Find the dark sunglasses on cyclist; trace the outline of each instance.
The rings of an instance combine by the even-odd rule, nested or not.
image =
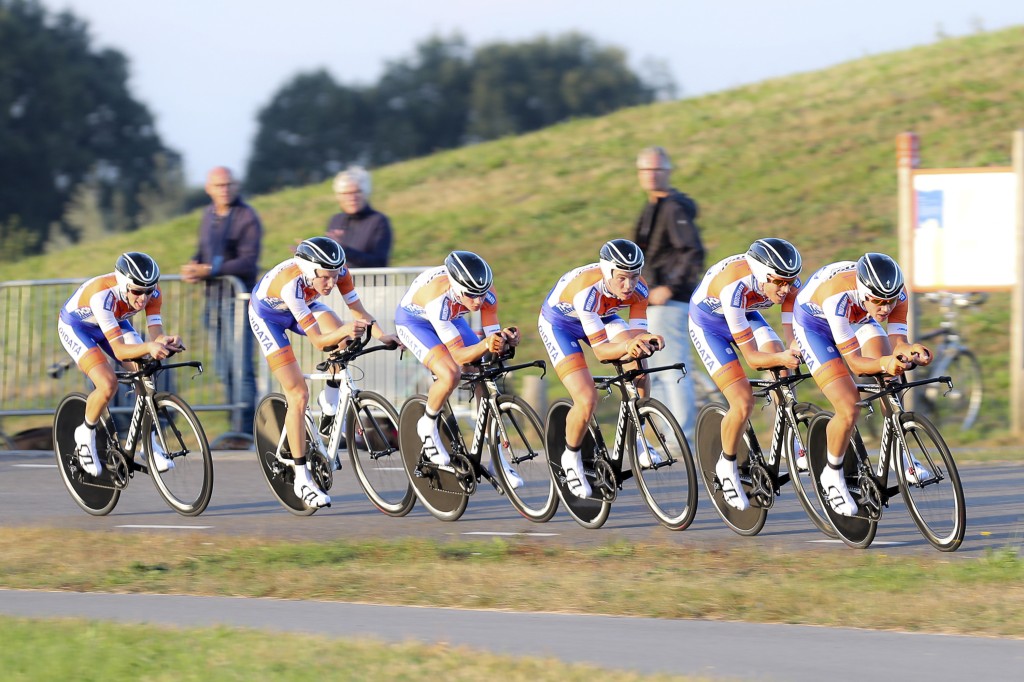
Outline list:
[[[155,285],[151,287],[141,287],[127,286],[127,292],[133,295],[137,296],[150,295],[155,291],[156,287]]]
[[[866,301],[878,306],[891,306],[897,301],[899,297],[897,296],[890,298],[879,298],[871,296],[866,296],[865,299]]]
[[[767,282],[780,287],[784,286],[791,285],[795,282],[796,278],[782,278],[770,276],[767,278]]]
[[[462,294],[463,297],[469,299],[476,301],[482,300],[486,296],[486,292],[478,295],[475,295],[467,293]]]

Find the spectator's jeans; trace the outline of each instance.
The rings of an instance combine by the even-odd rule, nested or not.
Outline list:
[[[666,348],[653,356],[648,362],[654,367],[684,362],[688,372],[697,371],[691,360],[691,344],[688,331],[688,312],[689,304],[671,300],[664,305],[649,305],[647,311],[650,332],[665,337]],[[651,395],[666,405],[680,424],[692,449],[694,445],[694,437],[696,414],[694,385],[689,375],[681,380],[678,371],[664,371],[651,374]]]
[[[255,407],[256,385],[253,361],[254,339],[249,327],[245,307],[248,301],[218,297],[219,290],[215,287],[208,292],[205,322],[209,333],[209,346],[214,355],[214,367],[225,388],[227,403],[235,403],[235,375],[234,371],[237,353],[241,351],[241,383],[238,401],[244,403],[240,413],[240,423],[233,420],[231,430],[252,434]],[[238,340],[235,335],[235,319],[236,309],[242,316]]]

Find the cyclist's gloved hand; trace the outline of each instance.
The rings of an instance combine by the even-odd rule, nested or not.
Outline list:
[[[932,351],[922,344],[914,344],[910,347],[910,351],[914,364],[921,366],[925,366],[930,364],[933,358]]]

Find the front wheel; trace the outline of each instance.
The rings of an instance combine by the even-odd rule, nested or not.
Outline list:
[[[729,528],[741,536],[754,536],[764,528],[768,509],[752,504],[745,510],[741,511],[729,505],[723,496],[721,486],[716,474],[716,466],[722,451],[721,425],[728,408],[721,404],[711,403],[703,407],[698,414],[695,435],[698,466],[710,499],[716,511]],[[750,437],[748,424],[747,428],[739,442],[736,455],[741,479],[747,479],[742,485],[745,493],[750,497],[749,469]]]
[[[158,418],[155,425],[151,415],[147,415],[142,431],[143,445],[150,474],[159,493],[173,510],[184,516],[197,516],[206,509],[212,496],[214,474],[212,456],[204,430],[192,408],[179,397],[168,393],[158,393],[154,399]],[[153,460],[153,435],[162,446],[168,459],[173,461],[174,467],[164,472],[158,472]]]
[[[904,462],[898,461],[897,470],[900,489],[912,517],[923,535],[933,546],[942,551],[954,551],[959,548],[965,536],[966,514],[964,494],[956,465],[944,440],[935,426],[925,417],[908,412],[901,415],[902,437],[896,441],[905,443],[910,457],[923,465],[932,476],[916,481],[909,480]]]
[[[53,431],[53,445],[58,470],[67,489],[72,498],[81,509],[94,516],[102,516],[110,513],[119,501],[120,490],[114,486],[106,469],[97,477],[92,477],[81,468],[76,454],[75,429],[84,422],[85,407],[87,396],[80,393],[73,393],[66,396],[59,405],[55,413]],[[97,449],[99,453],[107,452],[106,429],[97,428]]]
[[[557,509],[558,499],[550,473],[544,442],[544,429],[539,417],[530,405],[519,396],[503,396],[497,398],[498,414],[489,423],[488,441],[494,472],[501,483],[515,509],[528,519],[535,522],[545,522],[551,519]],[[510,475],[506,473],[506,465],[512,468],[521,480],[521,484],[516,486],[520,481],[510,481]]]
[[[398,442],[399,415],[396,409],[381,395],[368,391],[360,391],[354,399],[346,416],[345,433],[349,455],[357,480],[372,503],[382,512],[393,517],[401,517],[407,515],[416,502],[415,494],[404,469]]]
[[[696,514],[698,499],[696,473],[692,454],[681,428],[663,403],[648,397],[637,404],[643,436],[651,449],[645,454],[636,452],[639,442],[635,426],[631,422],[628,441],[632,466],[641,495],[656,518],[662,525],[672,530],[683,530],[691,524]]]

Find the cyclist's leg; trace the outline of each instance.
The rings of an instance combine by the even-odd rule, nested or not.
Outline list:
[[[672,300],[663,305],[648,307],[647,312],[650,332],[662,335],[666,340],[666,348],[658,353],[658,365],[666,365],[684,362],[687,368],[687,376],[681,380],[677,372],[662,372],[651,375],[651,396],[668,406],[671,412],[679,423],[689,442],[693,442],[697,411],[696,405],[695,379],[689,375],[694,369],[688,330],[688,303]]]
[[[319,428],[321,434],[328,436],[338,408],[340,388],[340,382],[329,380],[317,396],[317,403],[321,411],[321,417]],[[335,312],[322,303],[311,308],[321,333],[326,334],[333,332],[343,324]]]

